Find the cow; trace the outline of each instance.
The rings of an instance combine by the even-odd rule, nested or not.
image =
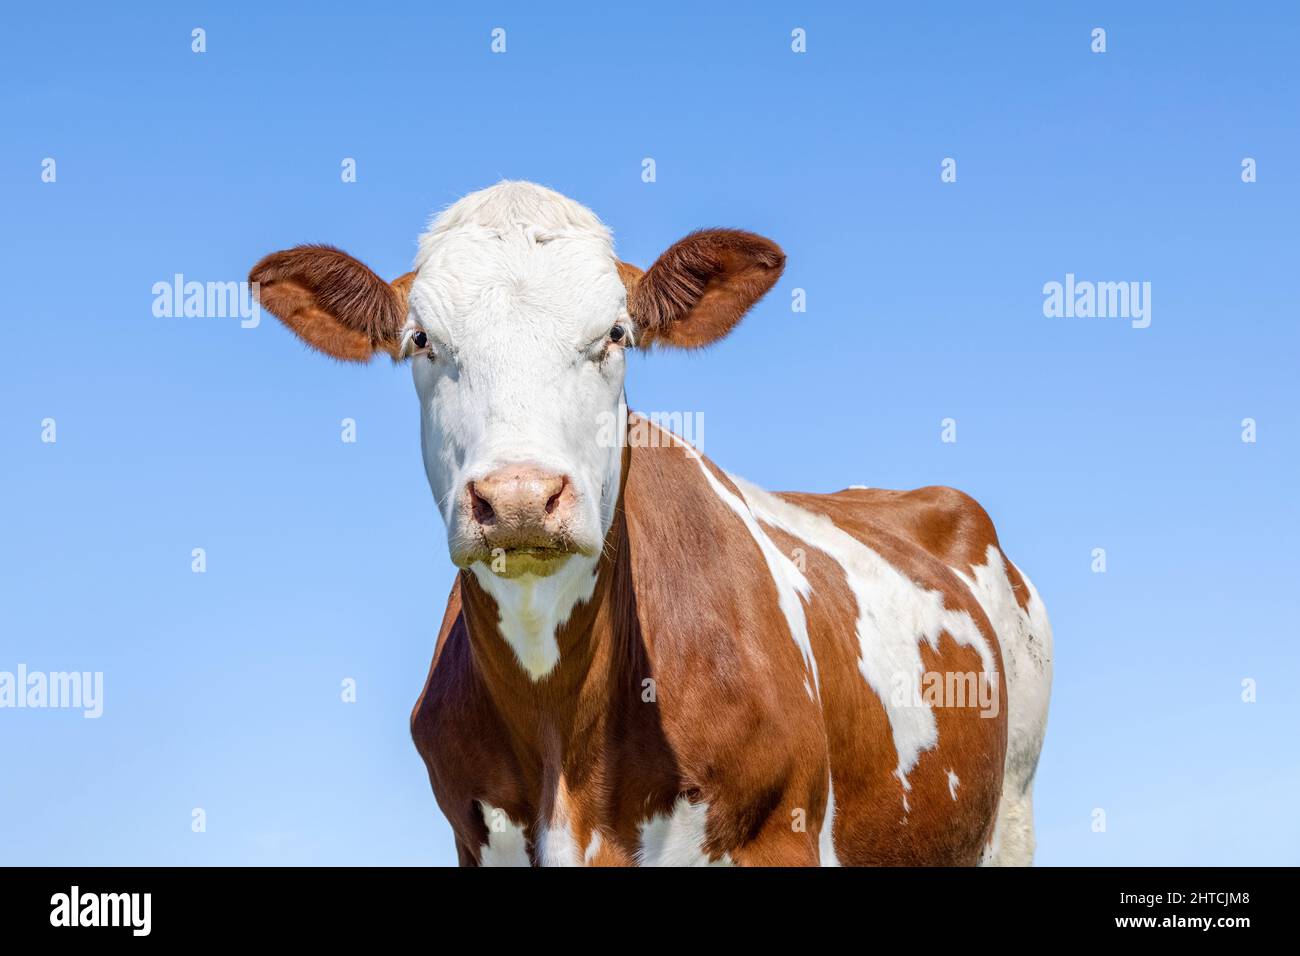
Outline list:
[[[389,283],[336,247],[309,244],[267,255],[250,272],[262,304],[310,346],[336,359],[364,363],[379,352],[409,364],[419,402],[423,462],[457,571],[424,687],[411,715],[411,732],[463,865],[1025,865],[1033,857],[1032,785],[1045,730],[1053,642],[1044,606],[1029,578],[1004,555],[989,516],[971,497],[945,486],[898,491],[855,486],[831,494],[771,493],[723,470],[682,437],[627,409],[624,384],[629,349],[697,349],[725,337],[783,274],[785,255],[773,241],[738,229],[704,229],[675,242],[645,271],[616,259],[610,232],[587,207],[537,184],[506,181],[463,197],[437,216],[420,239],[414,270]]]

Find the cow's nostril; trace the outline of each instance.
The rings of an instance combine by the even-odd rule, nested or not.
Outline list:
[[[568,483],[567,477],[562,477],[560,487],[547,501],[545,509],[547,515],[553,514],[560,502]]]
[[[478,523],[485,524],[495,518],[495,512],[490,502],[476,490],[475,484],[471,482],[468,487],[470,493],[473,516]]]

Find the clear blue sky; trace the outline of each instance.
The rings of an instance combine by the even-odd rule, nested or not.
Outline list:
[[[588,204],[613,228],[622,257],[642,264],[696,226],[742,226],[776,238],[790,257],[784,280],[729,340],[703,355],[653,355],[630,363],[628,393],[636,409],[703,411],[706,452],[725,467],[774,490],[950,484],[976,495],[996,518],[1006,551],[1035,579],[1055,623],[1056,675],[1050,728],[1036,788],[1040,863],[1300,863],[1297,617],[1297,204],[1300,15],[1292,4],[737,4],[737,16],[703,14],[705,4],[591,5],[585,14],[541,13],[536,4],[289,4],[235,14],[219,3],[131,7],[18,5],[0,38],[5,367],[0,383],[0,669],[103,671],[105,714],[0,709],[0,863],[448,863],[455,855],[405,724],[425,676],[452,572],[420,463],[415,395],[405,367],[341,367],[311,355],[268,315],[255,330],[224,318],[156,319],[151,286],[178,273],[202,281],[239,280],[263,253],[305,241],[338,243],[390,277],[406,271],[429,213],[502,177],[537,180]],[[1152,282],[1152,323],[1044,316],[1042,286],[1065,278]],[[507,54],[489,52],[493,27],[507,29]],[[790,52],[792,28],[807,29],[808,53]],[[191,53],[191,28],[206,28],[208,52]],[[208,573],[191,573],[192,548],[207,549]],[[357,159],[358,183],[339,181],[344,157]],[[343,417],[359,423],[356,444],[339,441]],[[944,417],[957,419],[957,444],[939,441]],[[1258,183],[1241,182],[1242,158],[1257,159]],[[939,182],[944,157],[957,159],[957,183]],[[1107,53],[1089,51],[1095,26],[1107,29]],[[1241,442],[1242,418],[1258,421],[1258,442]],[[807,289],[807,313],[791,313],[793,288]],[[190,832],[193,807],[207,811],[207,833]],[[641,182],[642,158],[657,160],[657,183]],[[41,443],[44,418],[57,420],[57,444]],[[1257,703],[1241,702],[1242,679],[1257,680]],[[57,160],[57,182],[41,183],[43,158]],[[346,677],[358,683],[356,704],[339,701]],[[1107,549],[1107,573],[1090,570],[1097,547]],[[1107,832],[1092,832],[1093,808],[1106,810]]]

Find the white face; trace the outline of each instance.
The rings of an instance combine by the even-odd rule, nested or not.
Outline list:
[[[619,487],[625,351],[633,335],[609,234],[589,211],[562,196],[529,184],[509,183],[466,197],[444,213],[422,239],[403,338],[420,402],[423,458],[432,492],[447,525],[451,559],[462,568],[481,563],[500,576],[549,575],[574,554],[596,556],[612,520]],[[491,510],[488,490],[501,475],[518,479],[519,474],[548,476],[563,492],[563,508],[529,532],[485,526],[476,508]],[[506,495],[493,503],[504,518]]]

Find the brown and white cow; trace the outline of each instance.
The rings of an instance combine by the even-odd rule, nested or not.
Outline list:
[[[633,346],[698,347],[725,336],[780,276],[785,256],[773,242],[747,232],[708,229],[682,238],[644,272],[615,258],[610,234],[588,209],[543,187],[509,181],[466,197],[443,212],[422,238],[414,271],[389,284],[347,254],[325,246],[300,247],[266,256],[252,271],[263,304],[310,345],[340,359],[365,361],[378,351],[410,362],[420,403],[424,463],[458,571],[426,683],[410,722],[440,807],[452,826],[462,864],[1028,864],[1033,854],[1032,782],[1045,727],[1051,670],[1051,634],[1044,608],[1029,580],[1005,557],[987,514],[969,496],[941,486],[903,492],[854,487],[834,494],[769,493],[727,473],[678,438],[625,410],[625,351]]]

